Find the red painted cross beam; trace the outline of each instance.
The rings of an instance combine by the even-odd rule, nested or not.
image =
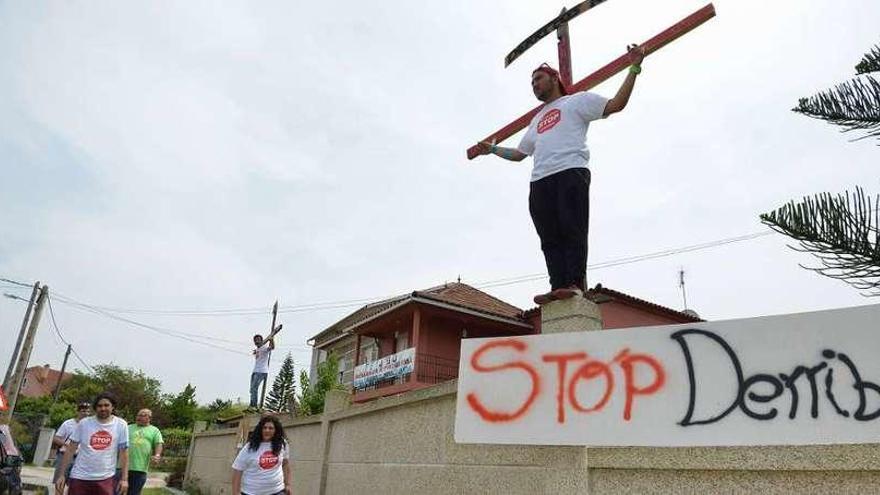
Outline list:
[[[710,3],[694,13],[640,45],[645,48],[646,54],[650,54],[694,29],[715,16],[714,6]],[[629,58],[624,54],[592,74],[573,84],[570,88],[570,92],[584,91],[594,87],[617,74],[629,66]],[[544,105],[540,105],[533,109],[499,130],[485,138],[483,141],[500,143],[526,127]],[[467,150],[467,159],[472,159],[479,155],[479,148],[477,144]]]

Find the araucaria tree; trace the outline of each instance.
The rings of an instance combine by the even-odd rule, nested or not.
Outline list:
[[[880,296],[880,196],[872,198],[859,188],[854,192],[835,195],[824,193],[791,202],[772,212],[760,216],[761,220],[773,229],[798,241],[801,246],[791,248],[815,255],[822,262],[820,267],[805,267],[829,277],[842,280],[872,296]],[[880,72],[880,45],[868,52],[856,67],[857,74],[861,77],[809,98],[802,98],[794,111],[844,127],[843,132],[858,131],[865,133],[860,139],[872,137],[880,138],[880,82],[871,73]]]
[[[294,363],[291,353],[288,353],[283,362],[279,372],[275,378],[271,389],[266,400],[265,406],[266,410],[274,412],[290,412],[290,404],[295,392],[295,382]]]
[[[793,201],[779,209],[761,216],[762,221],[774,229],[800,242],[800,247],[791,247],[796,250],[811,253],[821,261],[821,267],[804,267],[829,277],[842,280],[870,295],[880,295],[880,219],[880,197],[869,198],[860,187],[855,192],[836,195],[824,193],[797,202]]]
[[[880,138],[880,80],[869,74],[880,71],[880,44],[869,51],[856,66],[857,77],[830,90],[825,91],[808,98],[801,98],[798,105],[793,111],[815,118],[821,119],[843,127],[843,132],[860,131],[865,133],[859,139],[874,137]]]

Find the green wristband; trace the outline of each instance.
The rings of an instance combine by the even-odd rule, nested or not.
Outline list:
[[[640,74],[641,70],[641,69],[640,65],[639,65],[634,64],[629,67],[629,72],[632,74]]]

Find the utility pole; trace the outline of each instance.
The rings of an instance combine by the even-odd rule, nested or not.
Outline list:
[[[34,285],[31,296],[18,336],[2,385],[5,392],[10,394],[8,386],[12,375],[15,368],[18,356],[21,349],[22,342],[27,328],[30,317],[40,286],[40,282],[38,280]]]
[[[9,383],[9,398],[8,396],[9,408],[5,414],[3,422],[8,424],[14,411],[21,386],[35,340],[35,335],[38,327],[42,312],[47,300],[49,292],[49,287],[45,285],[40,289],[36,304],[18,359],[16,369]]]
[[[53,395],[53,405],[57,402],[65,372],[67,363],[72,350],[72,345],[68,344],[66,352],[63,361],[60,374]]]

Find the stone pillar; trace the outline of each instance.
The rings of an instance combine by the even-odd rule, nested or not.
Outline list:
[[[554,301],[541,306],[541,334],[546,334],[570,332],[596,331],[603,329],[603,323],[598,305],[582,296],[578,295],[569,299]],[[555,476],[548,477],[547,484],[547,492],[562,493],[588,493],[589,488],[589,450],[585,447],[571,447],[577,453],[576,458],[582,459],[583,463],[574,467],[554,472]]]
[[[576,296],[569,299],[554,301],[541,306],[541,334],[601,330],[603,326],[601,315],[597,304],[581,296]]]
[[[33,460],[33,465],[40,467],[45,465],[49,457],[52,445],[52,439],[56,430],[51,428],[41,427],[40,429]]]

